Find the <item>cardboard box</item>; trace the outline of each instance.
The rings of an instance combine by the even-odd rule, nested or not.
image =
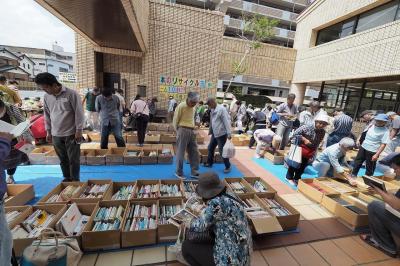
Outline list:
[[[89,133],[88,132],[88,136],[91,142],[100,142],[101,140],[101,133],[93,132]],[[111,143],[115,143],[115,139],[113,135],[111,134],[110,133],[108,142]]]
[[[158,127],[158,124],[154,123],[148,123],[147,128],[148,131],[156,131]]]
[[[162,133],[160,136],[160,143],[176,143],[176,136],[177,135],[173,134]]]
[[[31,213],[32,206],[13,206],[9,207],[5,207],[5,212],[6,214],[12,212],[12,211],[16,211],[21,212],[16,216],[15,220],[8,222],[8,226],[10,230],[20,223],[19,220],[20,222],[21,217],[26,217]]]
[[[348,202],[349,202],[354,206],[364,211],[366,213],[360,214],[359,214],[351,210],[344,206],[343,205],[337,204],[335,214],[338,218],[351,228],[354,230],[358,228],[368,226],[368,211],[366,207],[358,202],[351,199],[346,195],[342,195],[343,199],[344,199]]]
[[[141,188],[142,186],[149,185],[156,185],[156,184],[160,185],[160,180],[137,180],[136,183],[136,187],[135,191],[134,200],[143,200],[154,199],[158,199],[160,198],[160,194],[159,187],[157,192],[156,197],[152,198],[138,198],[138,192]]]
[[[297,228],[300,218],[300,213],[291,205],[277,194],[273,194],[272,196],[270,195],[264,195],[258,196],[262,199],[264,198],[273,199],[288,210],[291,214],[290,215],[282,216],[277,216],[275,215],[281,226],[283,230],[292,230]]]
[[[278,150],[274,153],[276,154],[269,153],[271,152],[267,152],[264,154],[264,158],[268,159],[270,161],[275,165],[282,165],[284,163],[285,151],[283,150]]]
[[[49,165],[55,165],[60,164],[60,160],[55,151],[56,150],[54,150],[47,152],[45,155],[45,162],[42,164]]]
[[[298,185],[298,190],[302,193],[307,197],[316,202],[319,203],[321,202],[325,194],[340,194],[334,190],[326,187],[318,183],[316,179],[312,178],[308,178],[310,179],[303,179],[299,180]],[[324,191],[321,191],[312,186],[311,184],[314,184],[320,187]]]
[[[155,130],[160,131],[168,132],[170,128],[171,125],[166,123],[161,123],[157,124],[157,129]]]
[[[256,195],[261,196],[273,196],[276,192],[276,190],[272,188],[272,186],[266,182],[266,181],[259,177],[244,177],[244,178],[248,184],[252,187],[256,194]],[[264,186],[265,187],[267,188],[267,192],[258,192],[254,189],[253,184],[257,181],[261,182]]]
[[[29,184],[8,184],[7,187],[7,193],[8,197],[5,200],[4,205],[5,207],[12,206],[22,206],[24,205],[35,197],[35,194],[33,185]]]
[[[37,205],[54,204],[68,204],[71,200],[73,198],[77,198],[81,194],[86,183],[84,182],[62,182],[53,189],[46,195],[37,202]],[[47,202],[47,201],[51,196],[55,195],[59,195],[67,186],[78,186],[80,187],[69,200],[67,200],[56,202]]]
[[[321,178],[317,178],[316,181],[320,186],[322,186],[333,189],[335,191],[339,194],[346,193],[353,193],[358,191],[353,187],[349,185],[346,183],[339,182],[333,179],[325,177],[319,177]],[[334,186],[329,186],[327,183],[328,182],[330,183]]]
[[[124,186],[128,186],[132,185],[134,187],[133,190],[132,197],[129,199],[125,199],[128,200],[133,199],[135,195],[136,187],[136,181],[131,181],[133,182],[112,182],[111,186],[110,193],[105,194],[102,200],[103,201],[114,201],[112,198],[115,193],[117,193],[120,188]]]
[[[140,165],[141,163],[142,153],[143,155],[141,147],[128,147],[123,157],[124,164],[127,165]],[[137,152],[138,156],[132,156],[132,153],[136,152]]]
[[[177,185],[177,186],[179,190],[179,196],[169,196],[161,195],[161,190],[160,193],[160,199],[167,198],[182,198],[183,196],[182,190],[181,189],[182,185],[182,181],[180,180],[161,180],[160,182],[160,186],[164,184],[169,185]]]
[[[156,149],[149,148],[145,147],[144,149],[143,147],[143,151],[141,160],[141,164],[145,165],[146,164],[157,164],[158,160],[158,150]],[[151,152],[156,152],[156,156],[149,156]]]
[[[29,209],[29,211],[24,213],[24,215],[21,215],[16,222],[16,226],[17,225],[21,223],[27,219],[32,213],[39,209],[44,210],[51,214],[54,214],[55,216],[47,228],[50,228],[55,229],[54,227],[56,223],[65,212],[67,207],[66,205],[60,204],[50,204],[48,205],[39,205],[41,206],[36,205]],[[27,247],[32,244],[33,241],[37,239],[34,238],[24,238],[20,239],[13,239],[13,246],[15,253],[16,256],[18,257],[22,256],[22,254],[26,247]]]
[[[199,148],[198,150],[200,154],[200,163],[207,163],[208,157],[208,149],[206,148]]]
[[[80,157],[80,163],[81,165],[85,165],[87,164],[86,157],[89,154],[94,153],[94,149],[81,149],[80,154],[81,154]]]
[[[160,141],[160,134],[156,134],[148,133],[147,135],[146,133],[145,139],[145,143],[159,143]]]
[[[112,196],[112,180],[110,179],[106,180],[108,179],[100,180],[91,179],[86,182],[85,182],[79,195],[76,197],[71,198],[71,202],[76,203],[82,204],[85,203],[97,203],[105,198],[111,198]],[[108,184],[108,188],[107,189],[100,197],[94,198],[81,198],[81,195],[83,195],[85,190],[88,186],[95,185],[101,185]]]
[[[161,149],[158,149],[158,163],[161,164],[169,164],[173,162],[174,151],[173,148],[162,148],[161,146]],[[163,153],[164,150],[168,150],[170,151],[169,155],[168,153],[164,154]]]
[[[35,148],[28,156],[31,164],[45,164],[46,162],[46,154],[51,151],[54,151],[54,148],[51,146],[41,146],[43,147]]]
[[[247,192],[243,193],[234,193],[237,195],[253,195],[256,193],[254,189],[252,187],[245,179],[241,178],[225,178],[224,181],[230,191],[231,190],[233,193],[233,190],[230,184],[234,182],[240,182],[245,188]]]
[[[106,157],[106,164],[109,165],[123,165],[124,161],[124,156],[126,152],[126,148],[125,147],[121,147],[119,148],[110,148],[107,153],[105,157]]]
[[[253,234],[261,234],[284,231],[283,230],[283,229],[276,217],[269,209],[267,205],[259,197],[254,194],[253,195],[249,194],[246,195],[242,194],[244,195],[239,195],[239,198],[243,200],[248,199],[253,199],[258,202],[258,203],[263,210],[268,212],[271,216],[269,217],[257,218],[251,218],[248,214],[247,216],[252,227]]]
[[[121,248],[149,245],[155,244],[157,240],[157,229],[151,229],[136,231],[124,231],[124,228],[122,228],[121,237]],[[156,224],[158,224],[158,202],[156,199],[150,200],[152,199],[148,199],[144,201],[140,200],[131,200],[129,206],[136,205],[147,206],[151,206],[155,203],[157,205]],[[125,227],[125,221],[124,224]]]
[[[120,229],[116,230],[100,231],[91,231],[95,224],[94,220],[95,216],[94,214],[89,221],[87,227],[87,231],[82,232],[82,247],[84,251],[102,250],[113,249],[119,249],[121,246],[121,233],[122,227],[125,222],[125,218],[128,206],[128,201],[123,200],[121,201],[102,201],[98,203],[98,208],[105,207],[113,207],[124,206],[124,212],[122,218]]]
[[[126,142],[129,143],[138,143],[138,137],[136,132],[131,132],[127,134],[126,137]]]
[[[204,144],[205,140],[205,138],[199,134],[196,135],[196,140],[198,144]]]
[[[108,150],[106,149],[96,149],[89,153],[88,153],[86,157],[87,165],[105,165],[106,160],[105,157],[105,156],[108,152]]]
[[[158,224],[158,234],[157,240],[158,238],[158,243],[169,242],[174,242],[176,241],[178,236],[179,230],[176,226],[169,223],[167,224]],[[160,215],[160,210],[162,206],[169,205],[181,205],[183,208],[183,203],[182,199],[160,199],[159,202],[159,208],[158,215]]]

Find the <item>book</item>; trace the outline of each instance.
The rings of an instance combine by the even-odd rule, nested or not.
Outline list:
[[[73,203],[64,214],[57,223],[56,226],[58,229],[62,229],[60,231],[64,232],[67,236],[73,236],[74,234],[74,230],[77,226],[79,221],[81,220],[82,216],[81,212],[80,212],[76,203]]]
[[[390,212],[398,218],[400,218],[400,212],[389,205],[390,204],[385,203],[385,209]]]
[[[384,181],[377,178],[365,175],[361,178],[363,178],[365,184],[372,187],[374,186],[380,189],[385,192],[386,192],[386,189]]]
[[[182,209],[180,210],[168,220],[168,222],[178,227],[185,223],[186,227],[189,227],[191,222],[193,219],[198,217],[198,216],[204,208],[205,206],[198,197],[192,197],[187,200],[187,201]]]
[[[15,137],[19,137],[20,136],[28,129],[30,125],[29,121],[25,121],[15,126],[4,121],[0,120],[0,127],[2,132],[10,133],[11,134]]]

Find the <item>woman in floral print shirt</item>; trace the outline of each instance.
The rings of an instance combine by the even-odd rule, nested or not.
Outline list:
[[[234,196],[226,192],[226,187],[219,179],[218,175],[213,172],[201,174],[199,179],[199,183],[196,189],[198,194],[203,198],[207,205],[199,217],[192,221],[190,227],[190,231],[199,233],[211,230],[215,236],[215,243],[203,244],[205,243],[195,243],[189,240],[184,241],[182,249],[184,257],[190,265],[194,266],[199,265],[212,265],[223,266],[227,265],[242,266],[246,266],[250,265],[250,255],[252,248],[252,241],[251,234],[242,203]]]

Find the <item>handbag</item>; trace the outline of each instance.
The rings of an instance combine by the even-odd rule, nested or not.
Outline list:
[[[175,244],[168,247],[168,252],[175,254],[176,258],[177,261],[185,265],[189,265],[189,263],[187,263],[183,256],[182,249],[182,245],[185,239],[185,231],[186,231],[185,227],[180,227],[177,240]]]
[[[66,238],[62,233],[54,231],[53,229],[47,228],[41,232],[40,239],[35,241],[29,246],[24,250],[22,259],[21,266],[43,266],[47,265],[58,266],[77,266],[82,256],[82,253],[79,247],[77,240],[72,238]]]
[[[284,159],[285,163],[290,167],[297,169],[301,167],[300,166],[302,161],[302,147],[296,144],[292,144],[290,147],[289,153],[288,154]]]
[[[307,158],[305,159],[309,159],[313,157],[314,157],[316,150],[304,144],[302,144],[300,145],[302,152],[302,157]]]

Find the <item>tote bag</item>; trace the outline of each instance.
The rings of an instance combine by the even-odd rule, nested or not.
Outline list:
[[[289,151],[288,155],[285,157],[285,161],[288,166],[297,169],[300,167],[302,160],[302,148],[299,146],[295,144],[292,144]]]

